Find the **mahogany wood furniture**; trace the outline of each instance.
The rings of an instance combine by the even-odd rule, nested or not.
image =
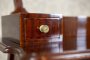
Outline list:
[[[76,17],[64,17],[60,15],[55,15],[51,14],[53,15],[45,14],[39,14],[31,13],[33,14],[29,13],[31,14],[15,14],[7,16],[2,17],[2,30],[3,42],[8,45],[15,47],[19,46],[19,39],[20,41],[20,47],[24,49],[25,52],[29,53],[33,52],[38,53],[45,53],[43,52],[50,53],[60,53],[61,51],[72,50],[86,50],[90,48],[89,41],[89,22],[90,18],[88,17],[84,17],[80,16]],[[49,30],[46,34],[45,32],[40,30],[40,27],[43,25],[47,25]],[[63,48],[62,46],[63,44]],[[12,42],[9,42],[10,41]]]
[[[10,15],[2,16],[2,42],[6,45],[0,44],[1,49],[2,48],[4,49],[0,51],[6,51],[4,52],[9,53],[9,59],[7,60],[17,60],[16,58],[18,57],[19,60],[29,60],[33,59],[40,60],[59,60],[72,59],[79,60],[86,59],[90,59],[90,41],[90,31],[89,27],[90,23],[90,17],[82,16],[71,17],[67,16],[63,16],[60,14],[47,14],[33,13],[29,13],[23,8],[22,1],[20,0],[14,0],[15,7],[15,11]],[[8,47],[9,46],[11,47]]]
[[[47,48],[51,47],[58,49],[57,48],[59,49],[59,45],[61,41],[60,42],[61,37],[59,36],[63,35],[61,33],[61,25],[62,21],[61,23],[62,18],[61,17],[63,16],[60,16],[60,17],[56,15],[42,14],[12,14],[14,15],[10,15],[2,17],[2,27],[3,25],[2,29],[3,35],[2,33],[3,38],[3,42],[5,39],[12,40],[12,39],[16,40],[20,40],[20,46],[26,51],[35,51],[33,50],[37,51],[41,51],[44,47],[45,49],[45,46],[47,51]],[[49,26],[48,27],[49,31],[46,33],[45,33],[42,31],[40,31],[40,27],[43,25]],[[53,43],[54,44],[58,45],[55,47],[53,47]],[[27,46],[29,47],[33,47],[31,48],[27,48]],[[37,49],[40,48],[41,48],[41,50]],[[38,47],[35,49],[33,48]],[[12,29],[9,28],[13,27],[12,28]],[[48,49],[50,50],[52,48]],[[10,34],[7,34],[8,33]]]
[[[74,51],[74,50],[62,52],[60,53],[45,53],[47,52],[38,54],[36,53],[27,53],[20,48],[13,48],[5,45],[1,43],[0,44],[0,48],[3,48],[1,49],[0,50],[1,51],[3,51],[1,52],[12,54],[11,56],[11,60],[13,59],[15,54],[18,56],[15,58],[18,58],[14,60],[33,60],[31,59],[38,60],[90,60],[90,50],[86,50],[78,51],[79,50],[75,51],[77,50]],[[14,54],[14,55],[13,56],[13,54]]]
[[[90,49],[90,46],[89,41],[90,43],[89,38],[90,37],[89,33],[90,35],[89,30],[90,32],[89,27],[90,26],[89,23],[90,25],[89,19],[90,21],[90,17],[84,16],[79,16],[75,17],[63,17],[63,46],[64,50],[68,50],[68,49],[72,50],[75,49],[73,50],[80,49]],[[70,44],[71,44],[71,45],[70,46]]]

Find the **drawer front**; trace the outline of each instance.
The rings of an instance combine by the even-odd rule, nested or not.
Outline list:
[[[25,35],[25,39],[24,43],[26,48],[24,49],[29,52],[35,51],[34,52],[36,51],[37,52],[45,51],[50,52],[59,52],[59,48],[60,50],[59,46],[61,41],[60,35],[61,31],[60,33],[61,27],[61,19],[59,18],[32,18],[30,19],[25,19],[24,22]],[[46,29],[47,30],[48,28],[48,31],[47,32],[43,32],[39,29],[42,28],[43,25]]]
[[[24,21],[25,21],[24,23],[25,23],[25,33],[27,38],[29,38],[29,39],[38,39],[39,38],[40,39],[40,38],[53,38],[54,37],[55,38],[55,37],[60,37],[60,18],[32,18],[32,19],[25,19]],[[48,31],[46,31],[48,29]],[[40,30],[41,29],[41,30]],[[45,30],[46,29],[46,30]],[[45,31],[46,31],[46,32]]]

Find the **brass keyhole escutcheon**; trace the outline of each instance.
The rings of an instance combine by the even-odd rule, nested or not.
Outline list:
[[[49,26],[47,25],[41,25],[39,28],[40,32],[47,33],[49,32]]]

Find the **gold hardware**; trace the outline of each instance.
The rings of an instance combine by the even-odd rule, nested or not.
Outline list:
[[[40,31],[44,33],[48,33],[49,32],[49,28],[48,25],[41,25],[39,28]]]

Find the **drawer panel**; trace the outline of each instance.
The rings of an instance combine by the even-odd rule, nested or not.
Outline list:
[[[25,32],[26,36],[28,39],[39,38],[49,38],[56,37],[60,37],[60,18],[32,18],[28,19],[28,18],[24,20],[25,26]],[[49,29],[47,33],[41,31],[40,28],[42,25],[47,26],[48,26],[48,30]],[[46,27],[46,29],[47,29],[47,28]]]

